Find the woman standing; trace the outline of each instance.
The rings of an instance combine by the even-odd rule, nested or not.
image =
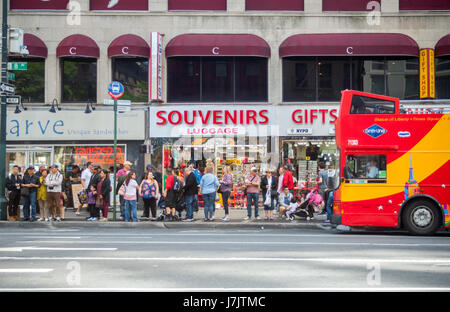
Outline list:
[[[204,221],[213,221],[213,214],[215,202],[216,195],[216,191],[219,185],[219,182],[216,176],[213,174],[214,168],[210,166],[207,166],[205,171],[206,173],[202,178],[200,184],[201,192],[203,196],[204,204],[204,212],[205,216]]]
[[[266,172],[266,176],[263,177],[261,183],[261,187],[263,198],[265,217],[266,220],[273,220],[273,216],[274,204],[277,198],[278,194],[277,190],[278,188],[278,181],[277,177],[273,176],[271,170],[267,170]],[[270,195],[270,205],[266,205],[265,203],[268,195],[269,197]],[[270,215],[269,217],[269,213],[270,211]]]
[[[132,212],[132,222],[138,222],[137,213],[137,190],[139,190],[139,186],[136,180],[136,176],[135,172],[131,171],[127,175],[127,177],[124,182],[124,186],[125,190],[124,197],[125,202],[124,221],[130,221],[130,207]]]
[[[99,221],[107,221],[108,219],[108,211],[110,200],[111,182],[109,178],[109,172],[105,169],[104,169],[100,171],[100,180],[97,186],[97,191],[98,197],[96,197],[100,200],[99,204],[101,212],[102,210],[102,214],[103,218]]]
[[[165,197],[165,202],[166,212],[169,217],[169,220],[175,220],[176,195],[176,193],[174,189],[175,181],[176,177],[173,174],[173,172],[171,168],[167,169],[167,176],[165,184],[165,188],[163,196]]]
[[[230,196],[233,183],[233,179],[230,166],[225,166],[224,169],[224,174],[220,182],[220,191],[222,194],[222,198],[225,211],[225,216],[221,220],[226,222],[229,221],[229,213],[228,200]]]
[[[144,180],[141,183],[139,190],[139,195],[143,198],[144,206],[144,218],[149,219],[149,210],[151,210],[152,217],[152,221],[156,221],[156,201],[158,197],[159,191],[158,183],[154,178],[153,173],[150,171],[145,174]]]
[[[47,201],[47,191],[46,178],[48,174],[48,173],[47,169],[43,169],[41,172],[40,180],[40,185],[37,192],[37,199],[39,204],[40,210],[40,219],[37,220],[39,221],[49,221],[49,211]]]

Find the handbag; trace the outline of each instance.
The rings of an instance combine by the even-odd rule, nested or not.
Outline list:
[[[80,204],[82,204],[83,205],[87,203],[88,195],[87,196],[87,192],[86,190],[82,190],[78,193],[78,197]]]
[[[267,206],[271,206],[271,191],[269,190],[267,190],[266,194],[266,198],[264,202],[264,205]]]
[[[220,201],[220,197],[219,193],[216,192],[215,201],[216,202]]]
[[[96,207],[99,207],[103,205],[103,199],[102,199],[98,197],[97,196],[96,203]]]
[[[124,196],[125,194],[125,186],[123,183],[122,186],[119,188],[118,193],[120,196]]]

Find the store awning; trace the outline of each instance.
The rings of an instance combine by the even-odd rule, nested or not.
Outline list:
[[[286,39],[280,46],[279,51],[280,57],[299,56],[372,56],[378,55],[389,56],[419,56],[419,48],[416,42],[407,35],[395,33],[348,33],[344,34],[302,34],[294,35]]]
[[[99,48],[95,41],[89,37],[79,34],[75,34],[65,38],[61,41],[57,48],[57,57],[85,57],[98,58],[100,54]]]
[[[450,55],[450,34],[449,34],[445,36],[438,41],[435,47],[435,57]]]
[[[181,56],[247,56],[270,57],[270,47],[265,40],[255,35],[247,34],[183,34],[172,39],[166,46],[166,57]]]
[[[120,36],[112,41],[108,48],[108,57],[127,56],[143,57],[148,58],[150,55],[150,48],[146,41],[142,38],[136,35],[130,34]]]
[[[41,39],[36,36],[32,34],[25,33],[23,38],[23,42],[24,46],[26,46],[29,53],[27,56],[28,57],[46,58],[48,54],[48,50],[46,45],[45,44]]]

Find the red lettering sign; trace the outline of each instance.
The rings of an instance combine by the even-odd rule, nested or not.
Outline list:
[[[94,164],[102,166],[103,165],[114,165],[114,147],[76,147],[75,150],[75,164],[80,165],[83,163],[91,162]],[[122,147],[117,147],[117,154],[116,160],[118,164],[123,163],[125,159]]]

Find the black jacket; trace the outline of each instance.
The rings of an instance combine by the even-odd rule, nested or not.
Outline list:
[[[198,187],[196,177],[194,173],[192,172],[185,178],[184,193],[186,195],[197,195],[198,193]]]
[[[34,174],[34,175],[30,177],[27,173],[23,178],[22,181],[22,185],[27,184],[34,184],[39,186],[40,184],[40,180],[38,176]],[[39,187],[30,187],[29,190],[30,194],[31,193],[37,192],[38,188]]]
[[[102,182],[101,193],[102,196],[104,201],[108,201],[109,203],[110,199],[111,185],[111,180],[108,178],[104,178],[106,179]]]
[[[87,189],[89,190],[90,189],[91,185],[95,187],[96,189],[97,187],[97,186],[101,179],[100,174],[100,173],[95,174],[97,175],[91,176],[91,178]]]
[[[276,191],[277,193],[278,185],[278,179],[276,176],[272,176],[272,183],[271,187],[272,195],[275,195]],[[268,185],[268,181],[267,176],[265,176],[261,179],[261,183],[260,186],[263,193],[264,193],[267,191],[266,186]]]
[[[18,174],[17,177],[12,174],[10,174],[6,179],[6,187],[8,191],[13,191],[17,190],[18,191],[15,185],[17,183],[21,185],[22,183],[22,178]]]

